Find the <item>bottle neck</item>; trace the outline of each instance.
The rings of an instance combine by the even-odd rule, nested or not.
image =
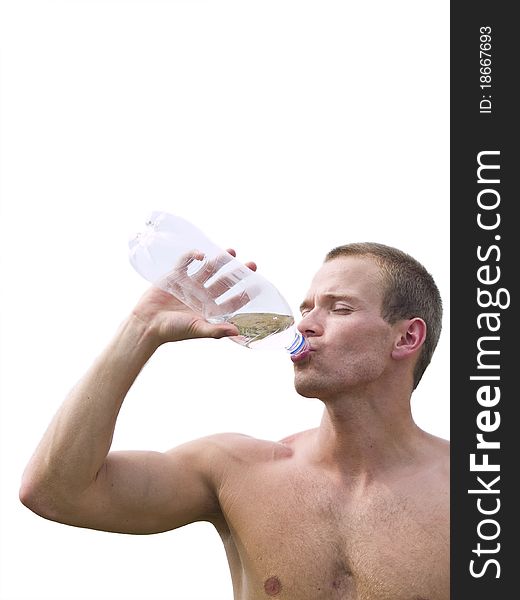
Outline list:
[[[286,349],[290,354],[292,356],[298,355],[308,349],[309,345],[305,337],[296,329],[294,338],[292,342]]]

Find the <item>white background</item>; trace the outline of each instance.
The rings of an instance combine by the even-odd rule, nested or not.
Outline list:
[[[445,303],[444,329],[438,349],[413,399],[413,414],[419,426],[434,434],[449,438],[449,110],[448,84],[449,2],[371,1],[89,1],[4,0],[0,17],[1,57],[1,369],[0,596],[2,600],[160,600],[231,600],[232,592],[224,550],[210,525],[198,524],[156,536],[129,536],[83,530],[45,521],[18,503],[18,488],[22,471],[45,428],[68,391],[102,349],[147,285],[127,262],[127,239],[152,209],[164,209],[190,219],[220,245],[235,248],[240,259],[257,261],[260,272],[275,283],[295,311],[328,249],[352,241],[377,241],[397,246],[418,258],[435,277]],[[298,396],[292,386],[292,366],[284,354],[245,349],[227,340],[199,340],[163,347],[149,362],[129,394],[118,421],[113,448],[164,450],[190,439],[221,431],[236,431],[273,440],[317,424],[322,404]]]

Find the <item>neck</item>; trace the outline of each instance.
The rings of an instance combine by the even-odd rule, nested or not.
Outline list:
[[[416,459],[425,433],[412,420],[409,396],[397,398],[392,396],[370,396],[362,395],[329,399],[325,404],[325,408],[320,426],[317,431],[313,451],[315,460],[345,474],[370,478],[376,473],[396,466],[408,464]]]

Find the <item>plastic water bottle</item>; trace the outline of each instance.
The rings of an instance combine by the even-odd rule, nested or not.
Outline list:
[[[239,334],[229,339],[249,348],[285,348],[293,358],[302,358],[309,350],[307,341],[295,327],[292,312],[287,302],[273,285],[259,274],[253,271],[211,241],[197,228],[183,218],[158,211],[151,213],[143,229],[129,240],[129,257],[132,265],[142,276],[156,286],[172,294],[210,323],[230,322],[238,328]]]

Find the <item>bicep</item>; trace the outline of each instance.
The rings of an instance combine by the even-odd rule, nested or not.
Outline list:
[[[211,456],[202,442],[191,442],[165,453],[136,451],[110,453],[92,485],[76,500],[66,522],[72,525],[115,532],[143,534],[171,530],[195,521],[210,520],[219,512],[219,506],[211,473]]]

